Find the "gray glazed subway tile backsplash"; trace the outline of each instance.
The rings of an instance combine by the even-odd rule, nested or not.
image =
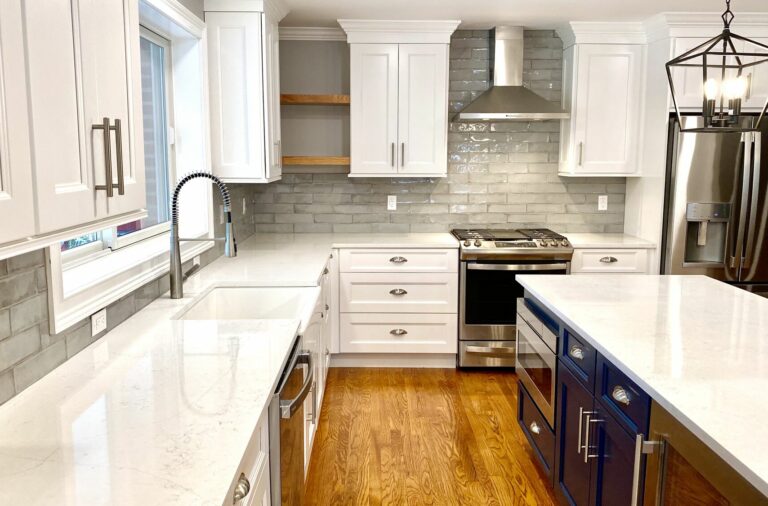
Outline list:
[[[448,135],[448,176],[444,178],[350,178],[345,174],[286,174],[280,182],[249,187],[255,230],[261,232],[424,232],[445,231],[455,227],[493,227],[547,226],[562,232],[623,232],[625,183],[623,179],[562,178],[557,175],[561,124],[556,121],[537,122],[451,123]],[[489,31],[457,31],[451,41],[449,106],[452,113],[459,110],[489,87]],[[562,76],[562,42],[553,31],[525,31],[523,83],[546,98],[560,102]],[[597,196],[608,194],[609,212],[597,212]],[[386,211],[387,195],[398,196],[397,211]]]

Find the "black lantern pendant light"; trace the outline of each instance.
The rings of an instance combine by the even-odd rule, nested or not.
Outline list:
[[[681,131],[706,132],[740,132],[757,130],[768,108],[768,99],[758,118],[748,124],[741,121],[742,101],[748,98],[753,68],[768,61],[768,46],[730,32],[730,25],[735,16],[730,9],[730,0],[726,0],[726,10],[722,15],[724,26],[722,33],[673,59],[666,64],[667,75],[675,109],[680,126],[684,125],[675,91],[672,69],[679,68],[683,69],[696,68],[701,69],[703,126],[695,128],[682,128]],[[743,46],[743,50],[737,50],[735,45]]]

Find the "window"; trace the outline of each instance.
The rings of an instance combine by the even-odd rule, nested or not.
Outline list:
[[[169,230],[171,189],[175,179],[172,139],[173,139],[171,85],[172,81],[171,62],[171,44],[169,40],[141,26],[140,50],[141,70],[141,92],[143,121],[146,198],[147,218],[61,242],[64,263],[68,266],[76,265],[103,254],[104,250],[115,250]]]

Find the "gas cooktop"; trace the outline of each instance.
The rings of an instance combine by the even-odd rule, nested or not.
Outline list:
[[[570,259],[573,249],[567,238],[551,230],[543,228],[531,228],[529,229],[501,230],[479,229],[455,229],[451,232],[461,243],[462,258],[479,258],[483,255],[497,257],[502,255],[513,257],[523,255],[530,257],[550,258],[554,256]]]

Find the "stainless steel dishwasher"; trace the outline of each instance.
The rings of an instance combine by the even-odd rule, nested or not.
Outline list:
[[[270,477],[272,505],[302,506],[304,497],[304,401],[312,389],[314,379],[311,352],[299,349],[301,339],[298,338],[277,387],[269,407],[269,419]]]

